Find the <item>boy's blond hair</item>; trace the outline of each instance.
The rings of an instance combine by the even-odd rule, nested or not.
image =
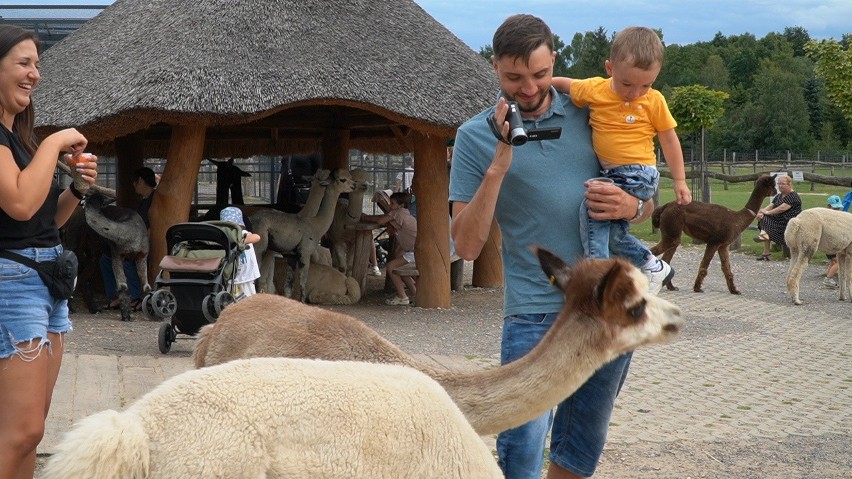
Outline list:
[[[615,63],[630,62],[634,67],[647,70],[653,67],[662,65],[664,56],[664,47],[657,33],[646,27],[628,27],[618,32],[615,37],[611,46],[610,61]]]

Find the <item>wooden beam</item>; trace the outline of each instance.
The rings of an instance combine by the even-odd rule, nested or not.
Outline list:
[[[350,131],[346,129],[336,129],[330,128],[325,131],[322,141],[322,148],[323,168],[332,170],[337,169],[349,169],[349,151]]]
[[[139,205],[140,199],[133,188],[132,181],[132,175],[139,168],[143,166],[144,162],[143,134],[138,132],[133,134],[118,138],[115,141],[117,173],[116,184],[116,191],[117,195],[116,202],[118,206],[133,208]]]
[[[503,285],[502,259],[501,253],[502,247],[502,238],[496,220],[493,220],[491,227],[489,237],[480,254],[473,263],[472,282],[472,286],[476,287],[493,288],[499,287]]]

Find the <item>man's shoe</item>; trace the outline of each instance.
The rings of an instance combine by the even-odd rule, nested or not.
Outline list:
[[[837,280],[833,278],[825,277],[823,281],[823,285],[827,288],[832,289],[838,289],[838,285]]]
[[[675,273],[674,269],[669,264],[661,260],[658,262],[662,265],[658,271],[643,270],[649,281],[649,292],[652,294],[657,295],[661,289],[663,285],[670,283]]]

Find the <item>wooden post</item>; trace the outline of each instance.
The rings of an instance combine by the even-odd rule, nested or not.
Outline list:
[[[155,273],[156,267],[168,251],[165,239],[166,232],[170,226],[188,220],[192,202],[193,194],[203,156],[206,130],[205,125],[173,125],[165,166],[158,188],[155,192],[149,214],[150,224],[150,246],[149,263],[155,267],[149,269],[149,279]]]
[[[349,169],[349,152],[350,130],[346,129],[337,129],[329,128],[324,131],[323,137],[321,145],[322,149],[322,167],[329,170],[342,169]]]
[[[492,222],[489,238],[483,247],[481,253],[474,262],[472,276],[472,286],[489,288],[496,287],[501,287],[503,283],[502,257],[501,255],[502,245],[502,238],[496,220]]]
[[[413,131],[414,143],[414,168],[413,189],[417,203],[418,233],[415,246],[415,256],[419,277],[417,283],[416,305],[420,307],[433,308],[448,308],[451,304],[450,276],[449,219],[448,201],[449,187],[449,178],[446,166],[446,137],[428,136]]]

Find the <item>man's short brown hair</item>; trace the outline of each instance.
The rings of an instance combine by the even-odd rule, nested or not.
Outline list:
[[[527,14],[517,14],[509,17],[500,25],[493,36],[492,47],[495,60],[499,60],[503,56],[522,58],[527,65],[532,52],[544,44],[552,52],[554,48],[553,43],[553,35],[547,24],[538,17]]]

